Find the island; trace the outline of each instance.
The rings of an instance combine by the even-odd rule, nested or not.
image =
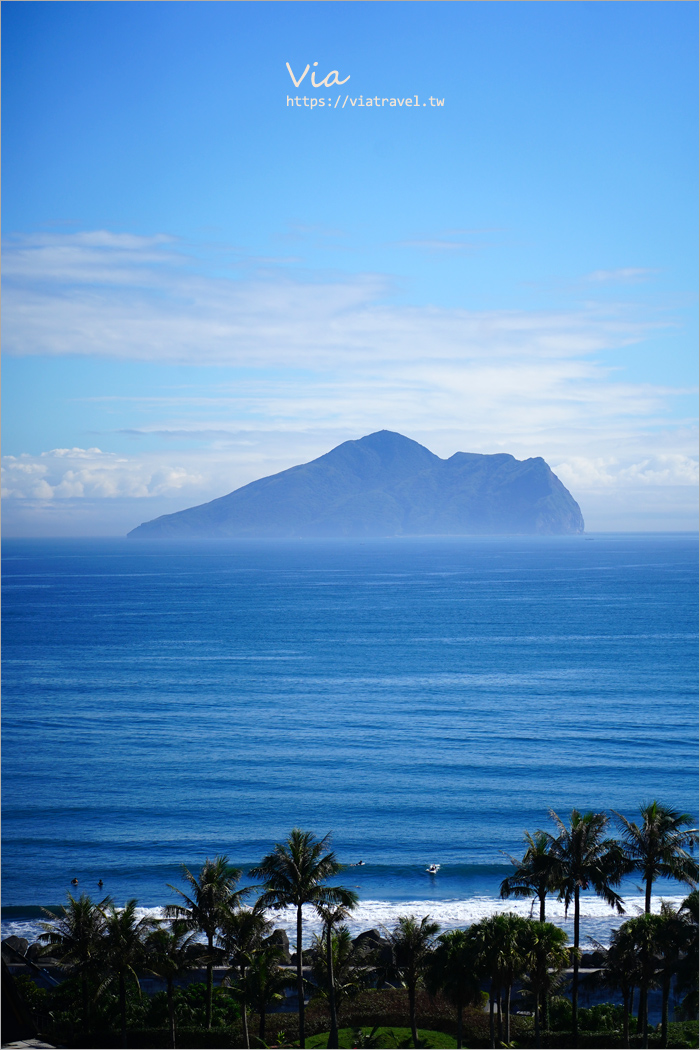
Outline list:
[[[356,440],[348,440],[316,459],[250,483],[210,502],[145,522],[128,533],[133,539],[239,538],[311,538],[488,535],[572,535],[584,532],[584,521],[578,504],[541,456],[519,461],[508,453],[484,454],[458,452],[444,460],[417,442],[398,433],[383,430]]]

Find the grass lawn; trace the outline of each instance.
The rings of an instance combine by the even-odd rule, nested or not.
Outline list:
[[[413,1047],[410,1027],[381,1027],[374,1033],[374,1037],[366,1045],[373,1047],[390,1048]],[[452,1050],[457,1044],[454,1038],[441,1032],[426,1030],[418,1028],[419,1045],[429,1048]],[[341,1028],[339,1032],[339,1048],[350,1048],[362,1046],[362,1043],[353,1040],[358,1030],[351,1028]],[[307,1048],[327,1048],[329,1032],[306,1039]],[[360,1030],[366,1040],[373,1031],[371,1027],[365,1027]]]

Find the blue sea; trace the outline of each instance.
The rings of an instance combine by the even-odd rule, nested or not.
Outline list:
[[[530,902],[500,902],[497,887],[510,869],[508,854],[521,856],[524,830],[554,829],[548,811],[603,809],[633,817],[640,804],[653,798],[697,814],[697,536],[688,534],[597,534],[576,537],[412,539],[365,541],[259,541],[13,540],[4,543],[3,934],[36,935],[40,906],[58,906],[77,877],[79,890],[156,910],[173,900],[182,863],[196,871],[205,858],[224,853],[245,872],[296,826],[331,837],[338,859],[350,865],[341,878],[361,895],[352,929],[391,924],[399,914],[431,914],[447,928],[466,924],[500,908],[529,913]],[[599,898],[588,895],[583,908],[583,934],[605,941],[618,920]],[[644,900],[637,880],[624,884],[628,914],[636,914]],[[679,902],[687,892],[677,884],[657,883],[657,893]],[[552,900],[548,917],[565,924],[563,906]],[[441,865],[437,877],[424,871],[431,862]]]

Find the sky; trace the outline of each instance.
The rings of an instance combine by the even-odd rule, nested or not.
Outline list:
[[[579,502],[589,531],[697,530],[697,4],[685,2],[591,2],[384,0],[56,2],[8,0],[2,5],[3,169],[3,528],[6,536],[120,536],[143,521],[211,499],[380,429],[398,430],[445,458],[457,451],[543,456]]]

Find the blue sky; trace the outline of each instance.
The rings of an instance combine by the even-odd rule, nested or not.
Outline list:
[[[696,529],[697,5],[684,2],[248,2],[9,2],[3,4],[4,365],[3,450],[6,533],[16,535],[121,534],[145,519],[202,502],[382,427],[406,433],[444,457],[458,450],[544,456],[580,502],[589,529]],[[319,80],[335,68],[342,87],[293,86],[286,62],[298,79],[308,62]],[[305,96],[325,106],[287,105],[287,99]]]

